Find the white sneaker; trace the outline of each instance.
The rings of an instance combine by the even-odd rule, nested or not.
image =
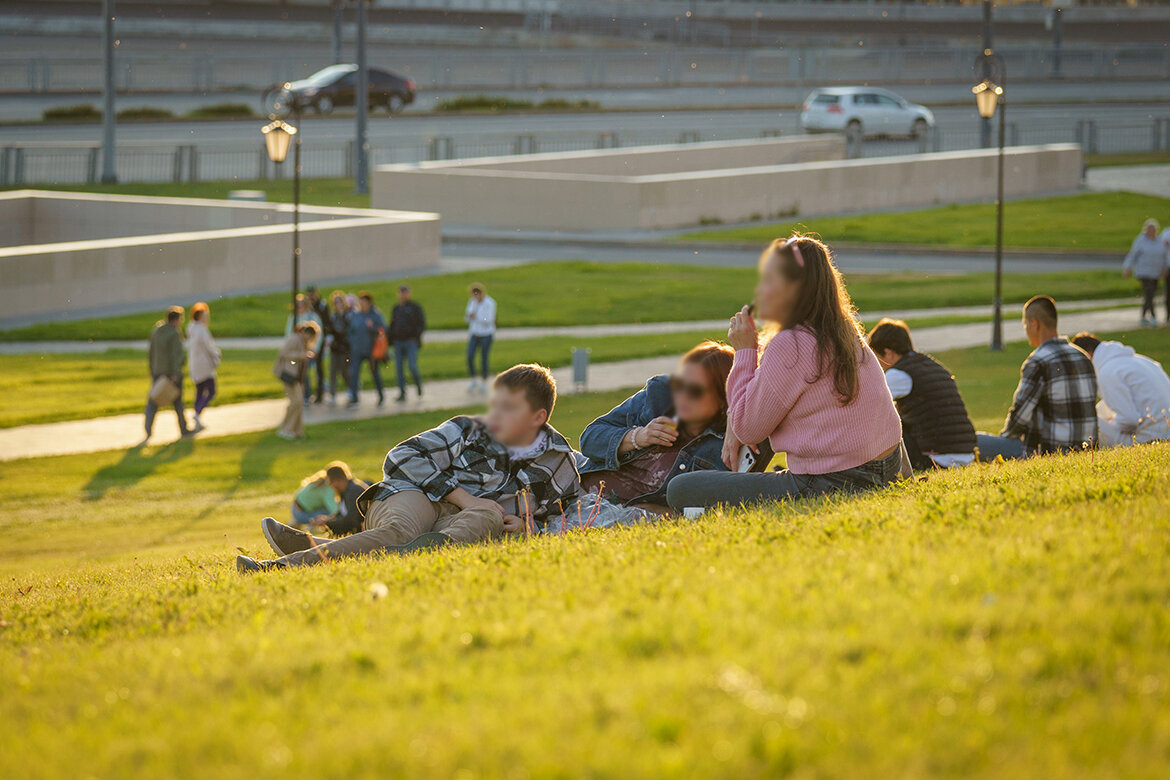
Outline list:
[[[282,439],[287,440],[294,440],[296,437],[292,434],[282,431],[276,431],[276,436]]]
[[[479,388],[479,380],[475,378],[472,378],[469,383],[467,391],[469,394],[473,394],[477,392]]]

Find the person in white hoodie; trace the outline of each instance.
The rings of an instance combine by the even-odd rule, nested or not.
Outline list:
[[[216,384],[217,368],[221,361],[221,352],[216,346],[209,328],[210,314],[208,303],[198,302],[192,307],[190,320],[187,330],[188,364],[190,378],[195,384],[194,423],[193,432],[199,432],[205,428],[201,421],[201,412],[205,409],[216,394]]]
[[[1153,326],[1157,324],[1155,308],[1155,300],[1160,279],[1166,276],[1168,263],[1168,247],[1165,239],[1159,236],[1159,223],[1153,219],[1147,219],[1142,232],[1135,238],[1123,264],[1123,276],[1127,278],[1132,274],[1138,279],[1142,286],[1143,298],[1141,321],[1142,326]],[[1170,286],[1168,286],[1166,320],[1170,322]]]
[[[1101,443],[1107,447],[1170,440],[1170,378],[1159,363],[1116,341],[1100,341],[1094,334],[1083,332],[1073,337],[1072,343],[1091,356],[1098,379],[1098,386],[1101,399],[1097,406]]]

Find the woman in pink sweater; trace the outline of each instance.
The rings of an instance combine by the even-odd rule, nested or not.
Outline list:
[[[865,342],[848,295],[827,247],[818,240],[797,235],[771,244],[761,256],[755,301],[760,317],[778,328],[762,349],[750,306],[733,316],[727,337],[736,352],[727,387],[729,429],[740,442],[770,441],[774,451],[787,453],[788,471],[757,473],[704,472],[678,476],[668,485],[668,502],[674,509],[744,504],[880,487],[898,479],[901,463],[901,423],[878,361]]]

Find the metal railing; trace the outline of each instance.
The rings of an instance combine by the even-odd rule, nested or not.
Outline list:
[[[527,133],[518,135],[437,136],[410,143],[373,145],[370,151],[371,164],[378,165],[490,156],[571,151],[744,138],[744,134],[689,130],[663,134],[628,131]],[[185,182],[282,178],[289,175],[286,167],[272,164],[262,144],[248,147],[183,144],[171,146],[145,144],[123,144],[118,147],[117,170],[121,182]],[[1138,121],[1073,120],[1068,122],[1027,123],[1007,122],[1006,145],[1070,142],[1080,144],[1086,153],[1128,153],[1170,150],[1170,116]],[[96,144],[43,144],[0,146],[0,186],[95,183],[100,173],[100,147]],[[978,148],[981,142],[977,126],[969,129],[935,129],[918,138],[848,138],[847,147],[849,157],[873,157]],[[353,176],[354,147],[351,141],[342,143],[305,143],[302,170],[306,178]],[[781,131],[771,128],[751,137],[776,137]]]
[[[396,49],[382,59],[393,70],[416,81],[420,89],[454,89],[595,88],[632,86],[743,85],[803,85],[854,82],[911,83],[970,80],[977,47],[786,47],[777,45],[758,49],[624,50],[480,50]],[[280,56],[213,56],[208,54],[118,55],[116,83],[120,92],[151,91],[196,92],[257,89],[292,78],[300,78],[331,63],[326,53]],[[0,57],[0,91],[18,93],[99,92],[103,71],[99,57]],[[1060,75],[1077,79],[1156,79],[1170,76],[1170,47],[1131,44],[1062,48]],[[1053,50],[1042,46],[1008,48],[1001,49],[1016,83],[1046,79],[1054,75]]]

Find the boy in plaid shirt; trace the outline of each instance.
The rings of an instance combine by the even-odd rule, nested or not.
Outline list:
[[[317,539],[266,517],[261,529],[280,559],[262,562],[241,555],[236,566],[242,572],[290,566],[311,565],[328,559],[382,552],[405,552],[454,542],[471,543],[523,531],[528,517],[539,528],[575,499],[581,487],[572,449],[567,440],[548,423],[556,398],[556,382],[547,368],[530,364],[514,366],[495,378],[487,414],[482,418],[459,416],[397,445],[386,455],[383,480],[366,490],[358,500],[365,531],[337,540]]]
[[[1009,459],[1035,454],[1075,451],[1095,446],[1098,436],[1096,408],[1097,382],[1092,361],[1084,352],[1059,335],[1057,328],[1057,310],[1053,300],[1046,296],[1035,296],[1025,304],[1023,316],[1029,343],[1034,349],[1022,366],[1021,377],[1002,433],[998,437],[979,433],[977,440],[981,460],[993,460],[998,454]]]

